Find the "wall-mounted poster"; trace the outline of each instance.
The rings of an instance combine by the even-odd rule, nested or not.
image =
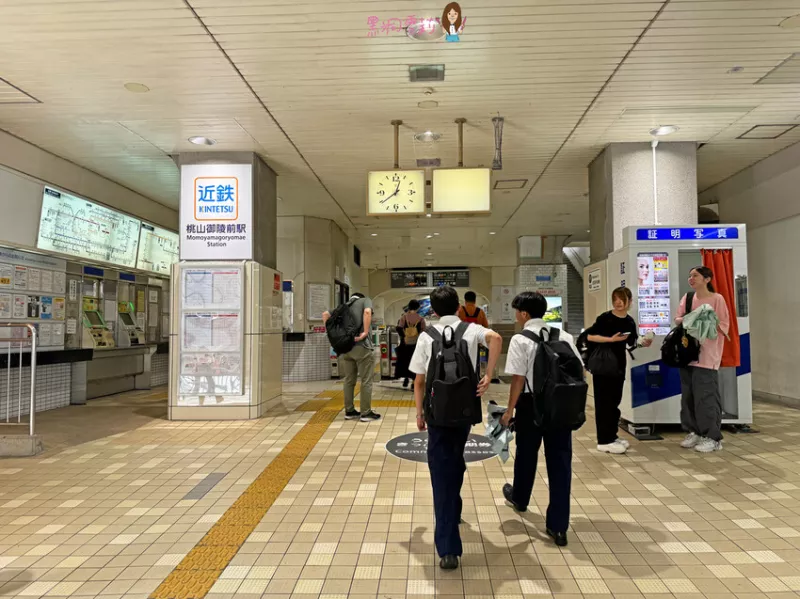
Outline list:
[[[22,319],[26,318],[27,310],[27,296],[23,295],[14,295],[13,311],[12,318],[17,319]]]
[[[563,328],[563,313],[562,298],[550,296],[546,298],[548,309],[544,316],[544,320],[547,325],[559,329]]]
[[[6,293],[0,293],[0,319],[8,319],[12,318],[13,312],[13,295]]]

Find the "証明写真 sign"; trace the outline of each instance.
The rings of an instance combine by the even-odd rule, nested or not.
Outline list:
[[[636,237],[637,241],[649,241],[653,240],[662,241],[693,240],[739,239],[739,231],[737,227],[692,227],[690,228],[639,228],[636,232]]]

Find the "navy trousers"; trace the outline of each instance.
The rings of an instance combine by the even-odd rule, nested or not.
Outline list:
[[[554,532],[567,532],[569,525],[571,484],[572,472],[572,430],[542,432],[533,425],[533,406],[521,397],[515,412],[516,452],[514,467],[513,498],[516,505],[522,508],[528,506],[533,489],[540,447],[544,443],[550,498],[546,518],[546,527]]]
[[[464,457],[464,449],[470,430],[469,426],[455,428],[428,426],[428,447],[427,456],[432,485],[435,516],[435,543],[438,555],[442,557],[448,555],[461,556],[463,551],[459,530],[462,508],[462,500],[460,494],[466,468]]]

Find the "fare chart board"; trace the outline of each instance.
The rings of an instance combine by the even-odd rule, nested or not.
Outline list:
[[[150,271],[160,274],[169,275],[172,264],[178,262],[179,252],[179,238],[178,234],[150,224],[142,223],[139,241],[137,264],[138,269]]]
[[[109,263],[130,268],[136,267],[141,221],[124,214],[94,203],[45,186],[37,245],[37,248]]]

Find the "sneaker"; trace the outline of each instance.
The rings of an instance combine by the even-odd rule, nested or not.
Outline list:
[[[694,433],[689,433],[684,440],[680,444],[682,448],[689,449],[694,448],[701,440],[700,436]]]
[[[379,414],[371,410],[369,412],[365,413],[360,416],[360,422],[366,422],[376,421],[381,418],[380,414]]]
[[[355,420],[360,418],[361,417],[361,413],[355,410],[351,411],[346,411],[345,414],[345,420]]]
[[[599,452],[613,454],[623,454],[628,450],[625,446],[617,442],[602,445],[598,444],[597,449]]]
[[[619,438],[614,442],[623,446],[626,450],[630,448],[630,444],[627,440],[620,438]]]
[[[696,445],[694,448],[695,451],[702,453],[709,453],[722,450],[722,443],[719,441],[715,441],[709,438],[702,438]]]

